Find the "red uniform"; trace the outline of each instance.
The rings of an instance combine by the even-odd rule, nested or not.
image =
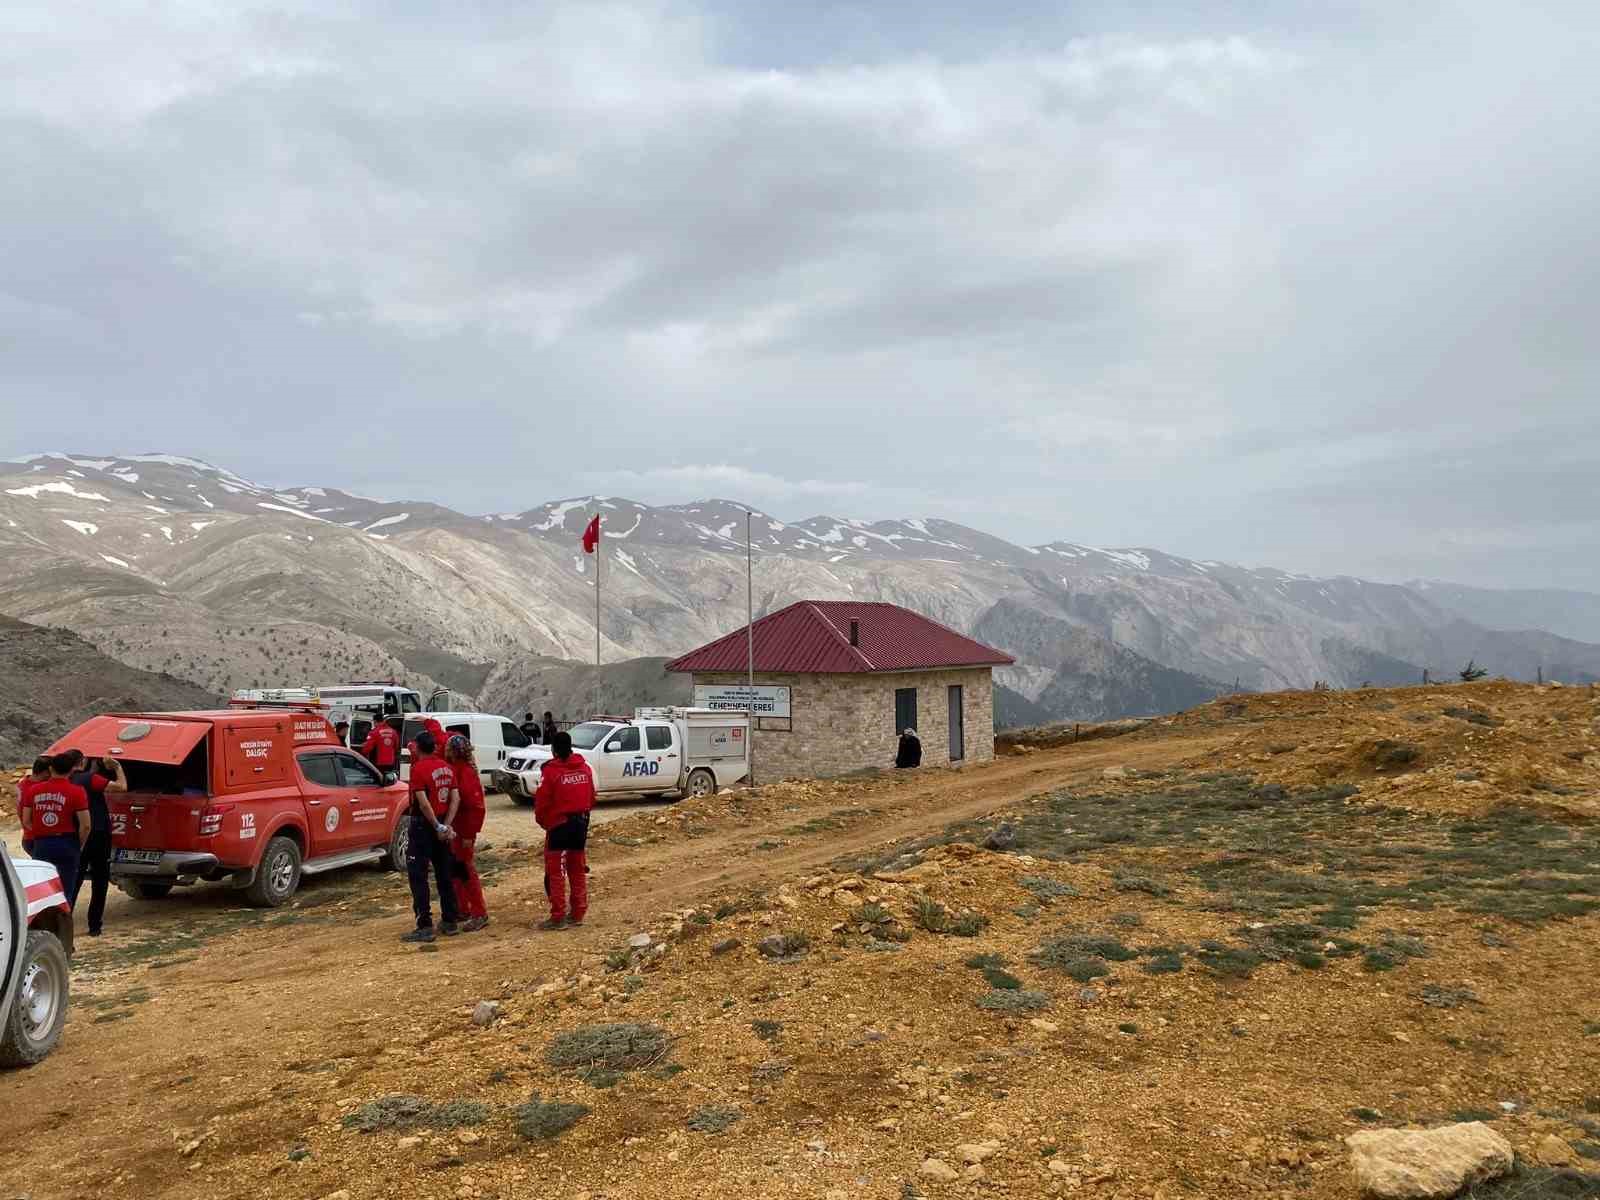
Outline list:
[[[468,919],[487,916],[481,880],[475,867],[475,840],[482,827],[485,814],[485,801],[481,778],[474,761],[470,759],[450,762],[454,775],[454,785],[460,798],[452,826],[457,835],[450,847],[461,869],[454,881],[459,911]]]
[[[362,753],[376,766],[382,771],[394,771],[398,759],[400,744],[399,734],[387,723],[381,722],[375,725],[361,748]]]
[[[434,753],[442,758],[447,739],[446,734],[436,719],[430,717],[423,720],[423,731],[430,733],[434,739],[435,749]],[[419,756],[419,751],[414,740],[407,745],[414,760]]]
[[[413,794],[420,791],[425,793],[434,813],[435,821],[442,821],[449,809],[449,791],[455,786],[453,770],[446,761],[435,755],[423,755],[412,763],[409,785]]]
[[[24,841],[31,840],[32,835],[31,822],[31,811],[24,817],[22,810],[29,804],[31,795],[43,783],[48,783],[48,779],[41,780],[28,777],[19,782],[18,786],[19,806],[19,820],[23,821],[22,836]]]
[[[565,919],[567,912],[567,892],[570,885],[572,920],[580,923],[585,917],[588,903],[586,849],[589,814],[595,803],[596,790],[592,770],[580,754],[574,752],[565,759],[550,758],[541,768],[541,781],[535,796],[535,820],[547,833],[545,849],[545,883],[551,906],[551,923],[557,923]]]
[[[52,777],[38,782],[28,794],[25,803],[31,807],[31,820],[28,824],[29,835],[35,839],[58,836],[71,836],[76,841],[79,837],[76,814],[89,812],[88,796],[84,789],[65,778]]]

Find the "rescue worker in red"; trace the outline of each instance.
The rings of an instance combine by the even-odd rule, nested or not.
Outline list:
[[[573,751],[570,733],[556,732],[551,744],[554,757],[542,764],[541,781],[535,793],[535,815],[538,825],[546,831],[545,852],[545,884],[551,907],[550,917],[539,926],[552,931],[568,924],[575,927],[583,924],[588,905],[586,843],[591,811],[597,794],[592,770],[583,757]],[[567,899],[569,882],[571,899],[570,918]]]
[[[440,725],[436,718],[430,716],[423,719],[423,730],[433,736],[436,753],[442,755],[446,746],[448,736]],[[412,753],[413,761],[417,756],[417,743],[414,739],[407,747]]]
[[[431,733],[423,732],[416,737],[410,779],[410,820],[407,845],[407,872],[413,900],[416,928],[399,939],[408,943],[432,943],[435,939],[430,899],[430,866],[438,886],[441,917],[440,933],[448,937],[458,933],[458,914],[453,883],[455,861],[447,845],[454,832],[442,818],[448,813],[455,777],[448,763],[436,755],[436,744]]]
[[[378,770],[386,783],[392,782],[398,775],[400,736],[387,721],[380,720],[374,724],[367,738],[361,747],[361,752]]]
[[[42,783],[48,781],[50,774],[50,757],[40,756],[33,761],[30,774],[16,784],[17,801],[16,810],[22,823],[22,847],[25,853],[32,857],[32,835],[28,822],[22,817],[22,810],[32,792]]]
[[[70,897],[76,893],[82,848],[92,831],[88,797],[84,789],[67,778],[77,765],[78,752],[69,750],[54,755],[50,761],[50,777],[34,786],[23,801],[20,815],[24,830],[30,831],[32,838],[32,856],[56,866],[64,894]]]
[[[445,757],[453,772],[454,786],[450,809],[445,819],[456,835],[450,842],[450,849],[456,861],[455,889],[458,909],[465,920],[462,926],[463,932],[476,932],[489,924],[481,880],[475,866],[475,842],[484,822],[485,802],[482,783],[471,744],[465,736],[456,733],[446,742]]]

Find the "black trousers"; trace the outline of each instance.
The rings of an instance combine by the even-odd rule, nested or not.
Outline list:
[[[51,863],[57,870],[63,891],[71,905],[77,894],[80,864],[80,842],[77,834],[36,837],[32,843],[32,854],[36,859]]]
[[[69,904],[76,910],[78,894],[85,877],[90,881],[91,891],[87,919],[89,932],[96,935],[101,929],[110,880],[111,838],[109,830],[93,830],[82,849],[79,874],[68,895]]]
[[[459,916],[453,884],[454,860],[447,845],[436,832],[435,828],[419,815],[413,814],[410,819],[407,849],[407,873],[412,895],[417,928],[431,928],[433,924],[430,897],[430,867],[437,884],[442,922],[448,925],[457,923]]]

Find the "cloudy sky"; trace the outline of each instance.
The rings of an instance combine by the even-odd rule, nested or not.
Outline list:
[[[488,512],[594,491],[658,502],[731,495],[784,517],[941,515],[1022,540],[1135,545],[1304,571],[1600,588],[1600,237],[1600,5],[1573,2],[960,3],[938,0],[350,4],[23,0],[0,11],[0,457],[43,449],[193,453],[273,484],[322,484]]]

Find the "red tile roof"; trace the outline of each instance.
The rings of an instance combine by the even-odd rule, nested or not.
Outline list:
[[[765,673],[855,673],[1012,664],[1013,658],[919,614],[893,604],[840,601],[802,601],[756,620],[753,631],[755,670]],[[747,666],[747,635],[744,627],[667,664],[667,670],[677,672],[743,672]],[[850,621],[858,622],[859,645],[850,646]]]

